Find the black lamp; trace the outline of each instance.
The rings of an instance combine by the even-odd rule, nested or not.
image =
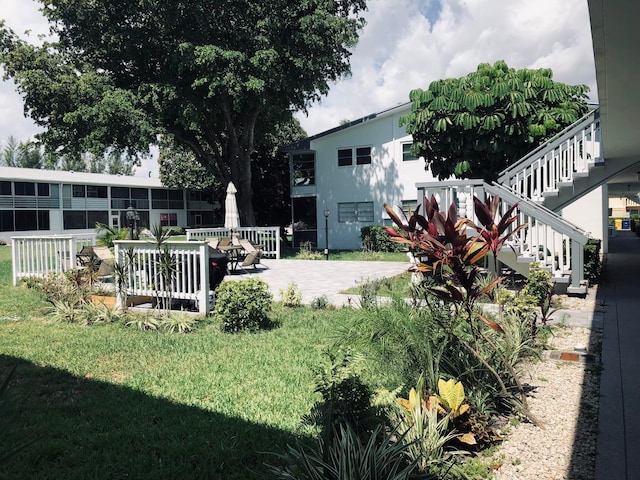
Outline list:
[[[329,258],[328,239],[328,218],[330,214],[330,210],[325,208],[324,212],[325,222],[325,249],[324,251],[326,260],[330,259]]]

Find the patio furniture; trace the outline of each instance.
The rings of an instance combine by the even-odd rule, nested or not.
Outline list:
[[[76,254],[77,263],[78,263],[80,267],[90,268],[96,271],[98,277],[108,276],[112,274],[115,261],[115,256],[107,246],[90,246],[84,246],[80,252]]]
[[[239,239],[239,242],[242,248],[245,252],[245,256],[240,266],[242,268],[252,266],[256,269],[256,265],[260,263],[262,253],[262,249],[253,245],[249,240],[243,239]]]

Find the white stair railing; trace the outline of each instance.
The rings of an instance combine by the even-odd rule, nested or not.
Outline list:
[[[524,224],[529,226],[510,238],[509,246],[515,253],[515,260],[519,265],[508,265],[526,275],[529,263],[536,260],[551,272],[554,280],[559,283],[570,283],[566,290],[570,293],[586,293],[586,287],[583,272],[583,248],[588,238],[586,233],[549,210],[525,198],[498,184],[488,184],[480,180],[460,180],[417,184],[419,198],[428,200],[434,195],[442,211],[447,211],[452,202],[456,205],[458,216],[469,218],[475,223],[479,224],[475,216],[473,197],[477,197],[484,201],[486,195],[499,195],[501,199],[499,217],[509,208],[517,203],[518,221],[513,227]],[[501,255],[500,260],[509,263],[506,255]]]
[[[602,163],[600,140],[599,109],[594,109],[575,123],[565,129],[502,172],[496,183],[506,186],[516,193],[537,202],[543,202],[545,197],[552,196],[557,196],[561,187],[573,185],[574,179],[587,176],[592,167]]]

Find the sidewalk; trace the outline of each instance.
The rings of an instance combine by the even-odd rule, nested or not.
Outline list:
[[[602,353],[603,372],[601,378],[596,467],[596,480],[640,480],[640,450],[636,436],[640,429],[640,328],[640,239],[634,232],[618,232],[617,236],[609,238],[609,251],[606,262],[606,277],[599,289],[598,302],[605,302]]]

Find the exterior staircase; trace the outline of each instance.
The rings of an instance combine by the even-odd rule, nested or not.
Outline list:
[[[527,275],[530,262],[537,261],[552,274],[554,282],[567,285],[567,292],[573,294],[585,294],[589,285],[584,278],[584,262],[583,249],[589,237],[585,231],[561,217],[557,212],[585,194],[596,188],[629,166],[624,162],[615,162],[615,169],[605,169],[600,140],[599,110],[595,109],[502,172],[497,181],[490,184],[480,180],[457,180],[421,183],[417,184],[418,198],[423,199],[435,195],[441,206],[447,206],[454,202],[458,208],[458,215],[474,220],[473,195],[483,199],[488,195],[501,197],[501,213],[516,203],[519,219],[516,225],[529,225],[513,237],[500,255],[499,260],[520,274]]]

